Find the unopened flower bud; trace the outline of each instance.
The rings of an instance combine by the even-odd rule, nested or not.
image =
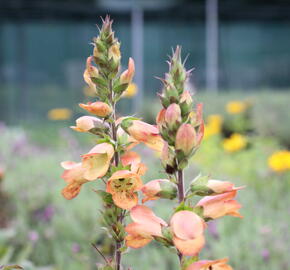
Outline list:
[[[175,147],[177,150],[181,150],[185,155],[189,155],[192,151],[193,149],[196,145],[196,132],[192,125],[188,124],[182,124],[179,128],[177,132],[176,138]]]
[[[181,111],[179,105],[175,103],[173,103],[166,109],[165,116],[165,121],[170,129],[176,129],[181,121]]]
[[[100,117],[106,117],[111,114],[112,110],[112,109],[108,104],[103,102],[98,101],[92,103],[90,102],[86,104],[79,104],[80,107],[93,114]]]
[[[110,47],[108,51],[108,55],[109,59],[112,58],[115,62],[119,62],[121,57],[120,48],[120,44],[121,43],[117,42],[115,43]]]
[[[176,198],[177,192],[177,188],[175,184],[166,179],[156,179],[158,180],[153,180],[144,185],[141,190],[145,196],[142,201],[143,203],[149,200],[155,200],[160,198],[169,199],[173,200],[172,199]]]
[[[184,91],[181,96],[180,99],[180,105],[182,116],[188,115],[190,112],[192,107],[193,101],[191,95],[189,91]]]
[[[170,147],[169,147],[167,142],[164,142],[164,144],[161,155],[161,161],[163,166],[164,166],[166,173],[171,174],[172,174],[176,171],[177,167],[174,153],[173,152]]]
[[[132,81],[135,71],[135,67],[134,60],[131,58],[129,58],[128,67],[128,69],[123,72],[120,77],[120,83],[123,84],[128,84]]]
[[[106,124],[101,120],[95,117],[91,116],[82,116],[76,120],[76,126],[71,126],[71,128],[77,131],[82,132],[93,132],[95,130],[106,130],[108,127],[108,125]]]
[[[159,129],[160,130],[164,127],[165,123],[165,117],[166,109],[161,109],[157,115],[156,118],[156,122]]]

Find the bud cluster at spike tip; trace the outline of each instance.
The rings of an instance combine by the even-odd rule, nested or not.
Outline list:
[[[163,160],[163,164],[167,172],[171,174],[178,170],[186,167],[189,159],[194,153],[199,146],[203,137],[204,127],[202,116],[202,104],[197,104],[194,109],[192,96],[186,88],[186,83],[191,71],[186,71],[184,64],[181,60],[181,50],[178,46],[169,61],[169,71],[162,80],[163,84],[163,88],[162,92],[159,96],[163,107],[158,114],[156,120],[157,126],[163,139],[168,144],[164,144],[164,150],[163,148],[164,157],[167,156],[168,164]],[[172,159],[168,155],[173,153],[174,153]],[[172,160],[177,160],[176,165]]]

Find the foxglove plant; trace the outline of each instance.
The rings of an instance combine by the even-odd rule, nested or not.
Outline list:
[[[84,77],[85,82],[97,92],[98,101],[79,106],[95,116],[81,116],[72,128],[79,132],[88,132],[97,136],[97,144],[87,153],[81,156],[81,162],[66,161],[61,164],[65,170],[62,177],[67,183],[61,194],[67,199],[72,199],[78,195],[83,184],[93,181],[97,181],[98,189],[96,193],[102,198],[103,206],[101,211],[103,223],[107,231],[115,242],[115,253],[113,258],[107,258],[96,248],[106,263],[99,269],[121,269],[121,257],[126,248],[141,248],[154,240],[175,251],[179,258],[181,269],[194,270],[208,269],[217,270],[227,270],[232,269],[227,263],[227,259],[213,260],[199,260],[198,256],[205,244],[204,232],[208,221],[227,215],[241,217],[237,210],[241,207],[234,199],[238,190],[232,183],[216,180],[212,180],[205,176],[197,176],[185,190],[184,170],[201,143],[204,130],[202,115],[202,104],[197,104],[195,108],[191,93],[185,89],[185,83],[191,71],[186,71],[182,62],[180,49],[178,46],[169,62],[169,71],[162,81],[164,86],[160,98],[163,107],[158,114],[156,120],[156,127],[131,116],[116,118],[116,104],[132,80],[134,73],[134,61],[130,57],[127,70],[120,74],[120,45],[112,30],[112,21],[106,16],[98,37],[93,40],[94,47],[93,56],[88,57]],[[168,175],[167,179],[154,179],[144,185],[141,179],[147,169],[138,154],[130,150],[140,142],[159,153],[164,172]],[[156,216],[148,206],[144,205],[147,201],[161,199],[176,200],[176,205],[168,222]],[[195,196],[203,196],[201,200],[194,205],[191,199]],[[126,218],[130,215],[132,222],[128,223]],[[138,198],[143,193],[143,199]]]

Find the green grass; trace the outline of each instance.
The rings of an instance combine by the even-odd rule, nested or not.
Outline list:
[[[90,243],[100,238],[104,233],[99,224],[99,213],[100,203],[92,188],[102,187],[101,181],[85,185],[79,196],[75,200],[67,201],[59,194],[65,183],[60,177],[62,170],[58,164],[63,160],[77,160],[81,154],[89,150],[94,140],[90,135],[83,135],[82,139],[72,131],[59,130],[59,126],[42,126],[27,127],[27,134],[21,128],[7,128],[1,133],[0,154],[0,162],[7,166],[6,174],[2,189],[9,198],[13,217],[8,229],[0,231],[0,266],[3,261],[1,249],[10,248],[13,254],[7,262],[23,264],[26,270],[41,269],[68,270],[85,270],[96,269],[96,263],[102,262]],[[280,146],[274,138],[255,137],[251,138],[251,148],[232,154],[225,153],[221,146],[221,139],[217,136],[205,141],[185,174],[188,181],[200,172],[211,174],[213,178],[232,181],[238,185],[247,185],[245,189],[240,191],[239,200],[243,205],[241,212],[245,219],[229,217],[222,218],[216,221],[218,238],[207,232],[207,245],[201,253],[201,259],[211,259],[228,257],[235,270],[254,269],[272,270],[289,268],[288,256],[289,248],[289,211],[290,199],[288,195],[290,184],[290,174],[274,174],[267,168],[267,157]],[[153,243],[140,250],[132,250],[124,255],[124,264],[139,270],[157,269],[164,270],[177,269],[177,258],[171,251],[155,243]],[[146,150],[141,150],[149,170],[143,182],[162,176],[159,162]],[[158,215],[165,219],[169,220],[171,202],[161,200],[151,204]],[[48,206],[53,206],[54,214],[49,222],[42,221],[35,217],[35,213]],[[39,238],[34,244],[28,236],[34,231],[39,234]],[[75,253],[71,250],[77,243],[80,252]],[[269,253],[269,257],[265,259],[262,254]]]

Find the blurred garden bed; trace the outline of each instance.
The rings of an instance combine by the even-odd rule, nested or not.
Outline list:
[[[66,120],[49,120],[26,123],[22,127],[0,126],[1,137],[0,146],[0,164],[3,169],[3,178],[1,182],[0,197],[6,203],[1,205],[1,221],[5,219],[0,230],[0,264],[19,263],[27,270],[93,270],[101,259],[89,243],[96,242],[105,253],[110,251],[110,243],[104,242],[103,231],[100,225],[96,226],[99,216],[97,210],[99,201],[92,189],[103,183],[97,182],[86,185],[80,195],[72,201],[66,201],[61,195],[61,190],[65,184],[60,177],[62,170],[59,164],[62,160],[73,160],[79,158],[79,153],[84,153],[91,147],[87,144],[96,140],[92,135],[80,136],[68,128],[74,121],[75,116]],[[210,126],[200,149],[192,160],[192,166],[186,173],[186,177],[189,181],[200,172],[209,172],[214,179],[228,180],[248,187],[241,192],[239,199],[243,205],[241,212],[244,217],[242,221],[229,217],[211,223],[207,231],[208,243],[200,258],[216,258],[229,257],[231,264],[235,270],[254,269],[289,269],[288,253],[290,236],[288,227],[290,198],[288,194],[290,187],[290,169],[277,170],[270,166],[269,159],[276,151],[285,150],[289,147],[290,119],[288,103],[290,92],[239,93],[223,93],[217,96],[210,94],[198,94],[195,98],[204,103],[205,115],[218,115],[226,123],[236,116],[227,112],[226,103],[234,101],[251,102],[250,125],[251,129],[239,130],[245,141],[235,138],[225,147],[226,140],[230,138],[220,127],[210,134]],[[143,250],[136,250],[124,256],[129,265],[138,264],[138,270],[155,269],[162,262],[163,268],[157,268],[161,270],[176,270],[176,262],[169,250],[161,248],[156,244],[151,244]],[[164,177],[159,161],[150,154],[147,149],[140,148],[145,164],[153,169],[143,178],[144,182],[157,178]],[[148,101],[144,106],[146,113],[145,120],[153,123],[159,107],[157,102]],[[156,213],[165,219],[168,219],[168,200],[155,207]],[[278,158],[278,163],[284,163],[283,156]]]

